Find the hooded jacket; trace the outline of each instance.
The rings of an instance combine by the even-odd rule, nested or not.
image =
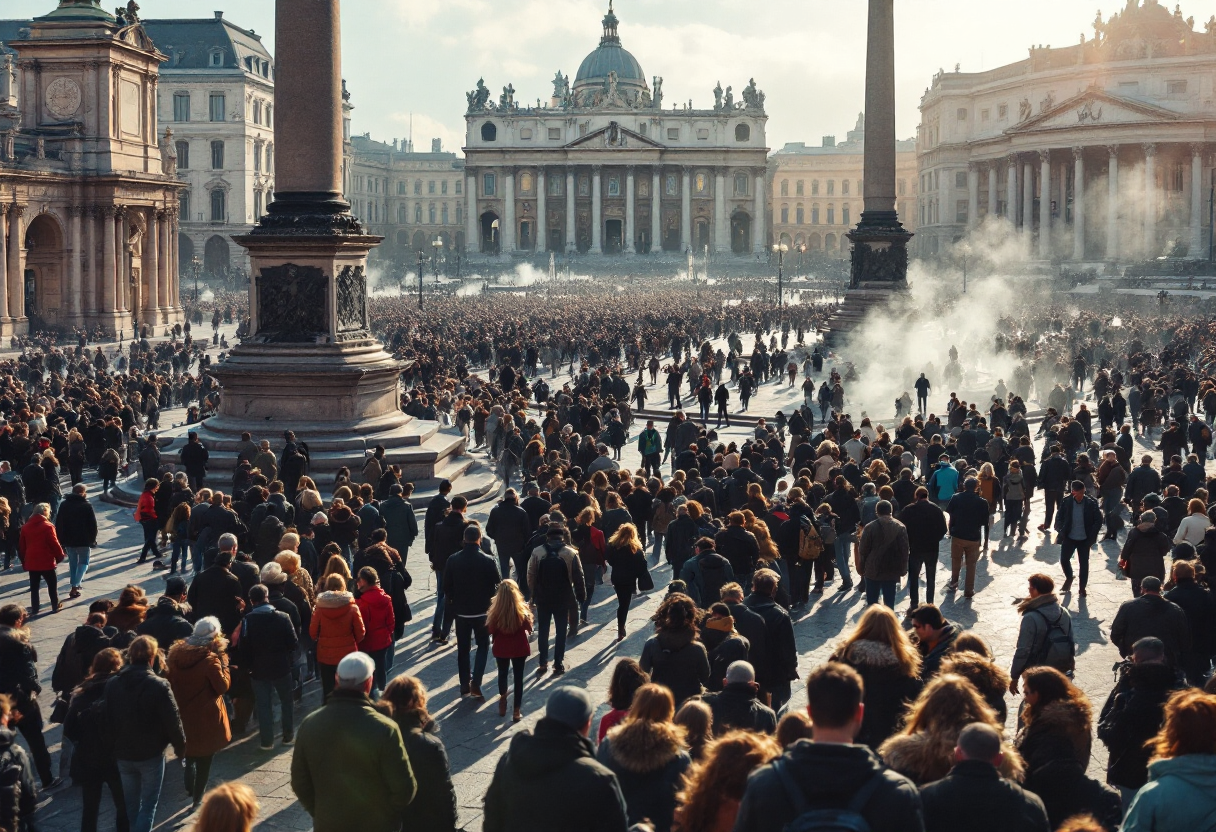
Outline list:
[[[347,655],[358,650],[359,643],[367,634],[361,614],[352,594],[348,592],[327,591],[319,594],[309,628],[310,637],[316,642],[317,661],[322,664],[335,666]]]
[[[81,625],[65,639],[55,664],[52,676],[52,690],[62,693],[71,693],[85,678],[97,653],[110,646],[110,635],[117,632],[110,627],[109,634],[101,629],[88,625]]]
[[[664,685],[672,692],[677,708],[689,698],[701,695],[709,679],[710,668],[707,651],[702,643],[695,640],[696,634],[693,629],[676,631],[662,630],[647,640],[641,652],[640,663],[643,670],[649,674],[653,683]]]
[[[1053,627],[1060,630],[1073,642],[1073,654],[1076,654],[1070,613],[1058,603],[1057,596],[1052,592],[1024,601],[1020,607],[1022,613],[1017,644],[1010,670],[1010,677],[1018,679],[1027,668],[1044,664],[1048,664],[1065,673],[1072,671],[1075,663],[1071,655],[1065,660],[1062,655],[1051,656],[1048,640]]]
[[[212,649],[209,645],[199,646],[180,641],[170,649],[168,657],[168,677],[179,711],[186,738],[185,754],[189,757],[205,757],[217,753],[231,741],[231,732],[223,696],[228,691],[231,679],[226,655]]]
[[[736,576],[730,561],[712,549],[699,553],[684,561],[679,572],[679,578],[685,582],[688,594],[699,607],[706,608],[720,599],[720,587],[735,580]]]
[[[960,732],[966,723],[958,722],[933,732],[919,731],[894,735],[881,745],[879,753],[888,766],[906,776],[919,786],[942,779],[948,774],[954,762],[954,752]],[[1024,764],[1016,749],[1010,743],[1002,742],[1004,757],[999,771],[1003,777],[1020,782],[1024,775]]]
[[[32,818],[37,808],[38,798],[38,790],[33,778],[33,767],[25,750],[15,743],[16,734],[14,730],[3,726],[0,730],[0,768],[6,769],[13,766],[18,772],[15,783],[6,781],[4,790],[0,794],[0,828],[14,830],[32,828]],[[25,825],[28,819],[31,824],[30,828]]]
[[[22,563],[27,572],[44,571],[54,571],[56,567],[66,556],[54,527],[48,519],[39,514],[33,514],[21,527],[18,547]]]
[[[484,832],[618,832],[627,832],[626,805],[616,774],[597,760],[591,741],[563,723],[544,716],[532,731],[523,730],[513,737],[507,751],[500,759],[485,797]]]
[[[761,617],[765,626],[765,650],[763,662],[755,666],[757,680],[763,687],[780,684],[798,678],[798,656],[790,614],[772,598],[754,591],[744,601],[746,607]]]
[[[1129,563],[1129,577],[1137,581],[1149,576],[1154,576],[1165,580],[1165,557],[1172,548],[1171,537],[1152,522],[1141,522],[1130,530],[1120,554],[1121,558]],[[1153,513],[1147,513],[1147,518],[1154,518]]]
[[[676,794],[685,773],[691,764],[691,759],[682,742],[682,733],[675,724],[633,720],[611,729],[597,750],[596,759],[616,774],[626,804],[629,824],[649,819],[657,832],[669,832],[676,803]]]
[[[869,748],[860,745],[816,744],[808,740],[799,740],[788,748],[779,761],[800,788],[804,799],[811,809],[844,809],[855,793],[876,776],[882,779],[861,811],[872,832],[925,832],[920,798],[916,788],[908,779],[887,768]],[[798,814],[772,762],[759,767],[749,778],[734,826],[735,832],[781,832]]]
[[[721,691],[727,670],[734,661],[749,661],[750,645],[747,639],[734,630],[734,617],[727,616],[723,618],[706,617],[702,623],[700,637],[708,652],[711,668],[710,677],[706,686],[709,691]]]
[[[853,742],[866,745],[875,750],[902,725],[904,712],[908,704],[916,699],[923,685],[918,677],[906,675],[901,669],[893,649],[886,643],[864,639],[853,642],[844,653],[835,660],[850,666],[861,675],[864,683],[864,700],[865,708],[862,725]]]
[[[1122,603],[1119,608],[1111,625],[1110,640],[1124,658],[1131,655],[1133,645],[1141,638],[1152,636],[1160,639],[1164,644],[1168,661],[1176,665],[1191,647],[1191,631],[1185,612],[1177,605],[1160,595],[1145,593],[1139,597]]]
[[[758,698],[759,690],[748,683],[729,683],[720,691],[706,694],[703,699],[713,713],[713,728],[715,736],[720,736],[731,730],[738,729],[772,735],[776,732],[777,718],[773,710],[760,702]]]
[[[1211,829],[1216,823],[1216,754],[1191,754],[1152,762],[1148,768],[1148,782],[1135,796],[1123,825],[1123,832],[1171,832],[1175,830],[1192,830]]]
[[[356,602],[365,627],[365,635],[359,642],[359,650],[368,653],[384,649],[392,644],[395,624],[392,601],[379,585],[360,592]]]

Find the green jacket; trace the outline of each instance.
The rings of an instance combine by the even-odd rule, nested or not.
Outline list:
[[[651,454],[662,452],[662,438],[656,428],[644,429],[639,435],[638,440],[638,449],[640,454],[644,456]]]
[[[1156,760],[1148,765],[1148,781],[1137,793],[1130,807],[1123,826],[1123,832],[1174,832],[1178,830],[1206,830],[1216,828],[1216,754],[1191,754],[1168,759]]]
[[[399,727],[392,719],[376,711],[368,697],[361,692],[336,690],[326,705],[306,717],[300,725],[291,766],[291,785],[298,799],[313,819],[315,832],[346,832],[356,826],[362,832],[399,832],[408,807],[416,793],[417,783],[405,749]]]

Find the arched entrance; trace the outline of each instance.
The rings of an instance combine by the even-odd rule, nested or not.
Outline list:
[[[548,231],[547,251],[562,253],[564,250],[565,230],[561,223],[550,227]]]
[[[695,244],[694,248],[696,252],[703,252],[707,246],[711,244],[710,235],[710,224],[708,219],[700,218],[695,221],[694,232],[694,236]]]
[[[836,235],[833,233],[829,233],[825,235],[824,245],[825,253],[829,255],[836,253],[837,248]]]
[[[39,214],[31,222],[27,230],[25,242],[27,252],[24,291],[25,315],[30,318],[30,329],[34,331],[40,324],[51,325],[59,323],[63,299],[61,284],[65,264],[63,231],[57,219],[52,214]]]
[[[418,231],[413,234],[412,243],[412,248],[415,253],[424,251],[426,244],[426,238],[424,232]]]
[[[455,237],[455,248],[457,252],[463,253],[465,248],[466,241],[465,240],[465,235],[463,231],[457,231]]]
[[[732,251],[737,254],[745,254],[749,252],[751,247],[751,219],[749,215],[739,210],[731,217],[731,243]]]
[[[410,244],[409,233],[406,231],[398,231],[396,237],[396,246],[403,251],[409,248]]]
[[[499,229],[499,217],[493,211],[487,211],[480,216],[481,241],[480,247],[481,253],[498,254],[501,239]]]
[[[817,233],[811,233],[808,237],[808,249],[812,251],[818,251],[822,248],[821,236]]]
[[[219,235],[214,235],[206,241],[204,253],[204,273],[219,277],[227,276],[230,266],[230,248],[226,239]]]
[[[183,233],[179,233],[178,245],[179,259],[179,275],[184,276],[188,276],[192,274],[191,269],[193,259],[195,255],[195,247],[190,237]]]
[[[791,245],[791,240],[790,236],[788,232],[781,232],[779,240],[780,244]]]

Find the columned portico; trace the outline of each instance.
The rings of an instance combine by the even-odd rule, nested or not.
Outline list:
[[[572,165],[566,168],[566,214],[565,245],[567,254],[577,250],[576,226],[576,206],[575,202],[576,186],[575,170]]]
[[[1035,180],[1034,167],[1028,159],[1022,162],[1022,186],[1021,225],[1023,236],[1023,246],[1028,255],[1031,251],[1032,239],[1033,235]]]
[[[661,171],[659,167],[655,167],[652,171],[650,196],[651,200],[651,228],[650,251],[655,252],[662,251],[662,229],[661,206]]]
[[[477,177],[475,171],[466,171],[465,184],[465,191],[467,202],[467,207],[465,219],[466,225],[465,235],[467,250],[476,251],[480,249],[481,234],[479,224]]]
[[[978,223],[979,205],[979,171],[977,163],[973,162],[968,165],[967,179],[968,187],[968,203],[967,226],[969,230],[975,228]]]
[[[1191,144],[1191,193],[1190,216],[1190,243],[1188,249],[1188,258],[1194,260],[1204,259],[1206,252],[1202,251],[1203,235],[1203,172],[1204,146],[1200,144]]]
[[[682,169],[681,194],[681,251],[689,251],[692,245],[691,218],[691,169],[687,166]]]
[[[987,183],[988,187],[987,198],[987,214],[989,218],[995,218],[997,214],[998,190],[998,174],[996,162],[989,162],[986,164],[987,170]]]
[[[752,253],[761,255],[765,250],[767,240],[766,217],[765,205],[766,201],[766,174],[762,168],[755,176],[753,211],[754,215],[752,220],[753,236]]]
[[[1018,168],[1017,154],[1009,154],[1007,161],[1006,200],[1005,217],[1015,229],[1018,222],[1017,216],[1018,194],[1017,186]]]
[[[24,279],[25,259],[23,217],[27,207],[23,205],[11,204],[8,211],[8,290],[7,305],[9,318],[19,319],[24,317]]]
[[[1150,143],[1143,145],[1145,157],[1143,234],[1144,258],[1150,259],[1158,255],[1156,240],[1157,206],[1155,181],[1157,148],[1155,144]]]
[[[726,168],[720,167],[715,170],[714,197],[715,228],[714,239],[714,253],[729,253],[730,247],[729,218],[726,214]]]
[[[540,253],[548,249],[548,228],[546,171],[544,167],[540,167],[537,172],[536,185],[537,204],[536,219],[537,224],[533,248]]]

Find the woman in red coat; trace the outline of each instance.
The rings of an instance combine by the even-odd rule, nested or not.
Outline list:
[[[50,507],[48,503],[37,503],[30,518],[21,528],[18,544],[20,559],[29,575],[31,595],[31,615],[37,615],[39,610],[40,581],[45,581],[53,613],[61,609],[57,593],[56,566],[65,559],[65,552],[58,539],[54,525],[49,521]]]
[[[380,586],[378,574],[373,567],[364,567],[359,570],[357,579],[358,595],[356,602],[364,623],[365,633],[358,645],[360,650],[370,656],[375,664],[373,679],[374,692],[384,691],[386,683],[388,653],[394,642],[393,635],[395,622],[392,601]]]
[[[145,563],[150,551],[154,559],[160,559],[160,554],[157,544],[157,537],[161,528],[157,520],[156,503],[156,493],[161,485],[156,478],[150,478],[145,481],[144,487],[138,502],[134,518],[141,524],[144,534],[144,543],[137,563]]]
[[[524,672],[526,661],[530,654],[529,634],[533,624],[530,610],[514,580],[507,579],[500,582],[494,599],[487,615],[487,628],[493,639],[492,653],[497,662],[500,698],[499,703],[499,716],[505,716],[507,704],[508,667],[513,668],[514,682],[514,697],[513,722],[518,722],[522,719],[521,708],[524,683]]]

